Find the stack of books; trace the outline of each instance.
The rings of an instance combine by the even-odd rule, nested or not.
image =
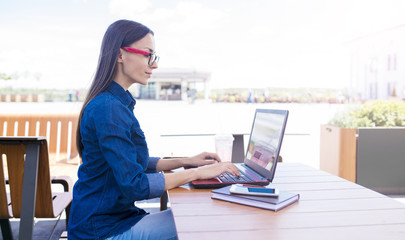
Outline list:
[[[226,201],[236,203],[247,205],[251,206],[270,210],[277,211],[299,200],[299,194],[292,193],[283,191],[280,191],[278,197],[258,196],[247,195],[237,194],[230,193],[229,188],[230,190],[231,186],[221,188],[212,191],[212,198]]]

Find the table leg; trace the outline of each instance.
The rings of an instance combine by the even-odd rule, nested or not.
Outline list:
[[[37,186],[38,164],[39,157],[40,143],[31,143],[26,145],[26,158],[24,166],[24,172],[22,194],[22,201],[20,221],[19,235],[19,239],[32,239],[33,235],[35,208]]]

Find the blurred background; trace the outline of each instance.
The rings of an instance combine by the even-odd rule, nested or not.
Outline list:
[[[103,35],[108,25],[119,19],[131,19],[149,26],[155,33],[157,54],[161,57],[158,68],[154,73],[147,86],[133,86],[130,90],[138,100],[135,113],[147,135],[151,153],[158,155],[188,155],[201,151],[214,149],[212,136],[221,132],[249,134],[255,108],[274,108],[290,110],[290,117],[282,150],[285,161],[302,162],[319,168],[319,127],[334,118],[336,114],[360,107],[368,101],[385,100],[401,102],[405,95],[405,2],[398,0],[254,0],[248,1],[238,0],[208,1],[189,0],[157,1],[145,0],[72,0],[62,1],[42,0],[34,1],[12,0],[0,0],[0,113],[61,112],[78,112],[94,74]],[[171,136],[195,133],[196,137]]]

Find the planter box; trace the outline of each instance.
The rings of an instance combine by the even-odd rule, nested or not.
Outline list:
[[[321,125],[320,136],[320,169],[343,178],[352,182],[356,182],[356,139],[357,129],[345,128],[340,128],[335,126],[327,125]]]
[[[405,194],[405,128],[358,128],[357,165],[357,169],[356,173],[357,177],[357,183],[366,187],[385,194]]]
[[[320,154],[320,168],[325,171],[385,194],[405,194],[405,128],[367,128],[351,129],[343,128],[327,125],[321,125]]]

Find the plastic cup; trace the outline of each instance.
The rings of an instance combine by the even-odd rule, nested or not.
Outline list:
[[[231,162],[232,158],[232,151],[234,138],[233,138],[232,134],[219,134],[215,136],[215,142],[216,152],[220,158],[222,162]]]

